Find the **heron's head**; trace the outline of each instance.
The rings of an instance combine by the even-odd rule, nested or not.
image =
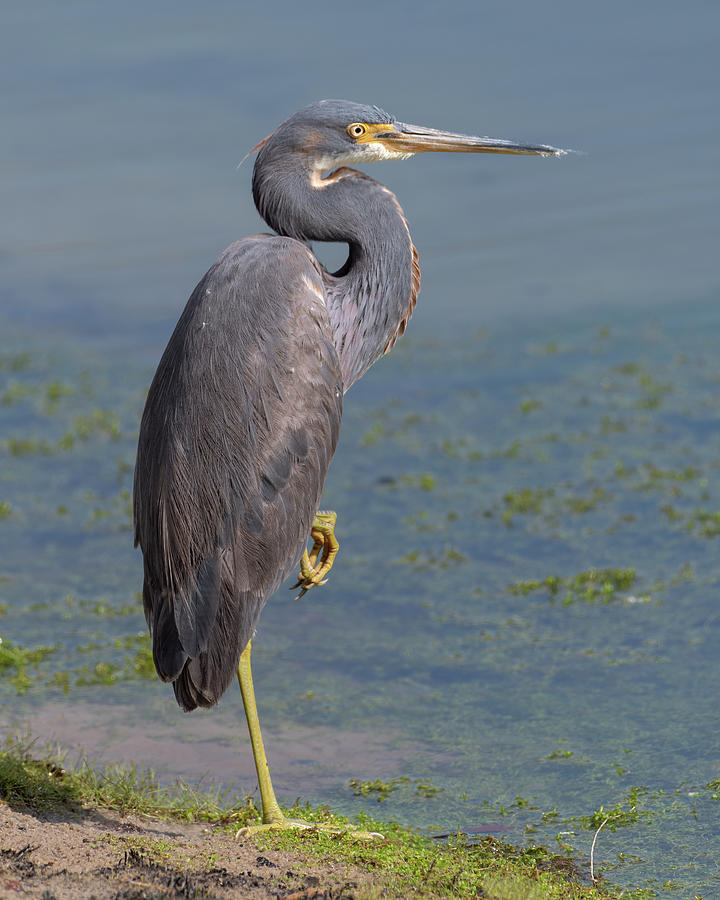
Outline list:
[[[526,155],[563,156],[567,151],[545,145],[516,143],[510,141],[452,133],[401,122],[377,107],[341,100],[324,100],[312,104],[295,113],[254,149],[263,154],[291,157],[311,171],[323,171],[339,165],[356,164],[392,159],[406,159],[418,153],[428,152],[503,153]]]

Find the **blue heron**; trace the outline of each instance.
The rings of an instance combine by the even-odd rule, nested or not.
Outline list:
[[[187,711],[216,704],[237,672],[249,728],[266,827],[302,825],[285,818],[275,798],[260,732],[250,666],[251,639],[264,604],[298,563],[300,594],[324,582],[337,552],[334,513],[318,511],[323,484],[338,440],[344,392],[402,336],[415,305],[420,283],[418,259],[402,209],[390,189],[346,164],[408,158],[422,152],[503,153],[548,156],[566,152],[556,148],[452,133],[402,123],[375,106],[325,99],[296,112],[258,145],[252,181],[253,199],[262,218],[277,234],[259,234],[235,242],[224,251],[195,288],[170,339],[151,384],[141,424],[134,484],[135,541],[144,556],[143,601],[159,677],[172,684],[178,704]],[[310,250],[311,241],[347,243],[348,261],[335,273],[327,271]]]

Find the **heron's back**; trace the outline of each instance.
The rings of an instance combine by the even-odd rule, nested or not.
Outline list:
[[[149,392],[141,425],[134,489],[136,541],[144,552],[144,607],[152,633],[155,665],[162,679],[173,682],[178,703],[185,709],[215,704],[233,678],[240,655],[252,635],[263,604],[296,565],[310,529],[339,433],[343,389],[338,358],[334,347],[318,267],[304,245],[289,238],[257,236],[234,243],[220,257],[194,290],[164,353]]]

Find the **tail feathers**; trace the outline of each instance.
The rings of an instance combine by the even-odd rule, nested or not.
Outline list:
[[[221,667],[213,668],[208,664],[209,654],[203,653],[197,658],[188,660],[179,676],[172,684],[178,704],[184,711],[188,712],[198,707],[208,708],[214,706],[229,686],[236,674],[240,653],[235,657],[226,658]]]
[[[175,681],[180,674],[188,658],[188,654],[184,650],[179,638],[171,603],[164,595],[155,601],[151,628],[153,641],[153,657],[156,669],[161,679],[166,682]]]
[[[208,569],[198,583],[205,588],[215,587],[219,581],[219,590],[208,605],[215,608],[202,615],[201,642],[197,636],[186,645],[178,626],[178,617],[174,608],[178,598],[171,598],[164,592],[153,592],[146,580],[145,589],[145,606],[152,633],[154,662],[159,675],[165,682],[172,682],[177,702],[183,710],[190,711],[198,707],[211,707],[217,703],[236,675],[240,656],[252,636],[256,620],[264,603],[264,597],[247,591],[237,591],[230,567],[223,568],[219,580],[214,567]]]
[[[220,601],[214,623],[207,642],[207,648],[193,658],[187,658],[173,685],[177,701],[183,710],[190,711],[198,707],[209,707],[215,705],[236,676],[240,656],[251,638],[257,616],[264,599],[255,597],[248,593],[239,595],[233,591],[232,585],[223,579]]]
[[[221,588],[221,560],[219,554],[204,559],[197,569],[196,576],[186,588],[179,590],[173,604],[174,614],[177,631],[181,644],[188,656],[194,658],[207,648],[215,621],[220,600]]]
[[[204,686],[203,667],[201,658],[187,660],[182,671],[173,683],[173,688],[178,705],[186,712],[191,711],[198,707],[212,707],[217,701],[217,697],[208,686]],[[225,687],[229,687],[229,680]]]

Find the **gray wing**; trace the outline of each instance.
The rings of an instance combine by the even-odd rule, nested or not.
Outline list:
[[[153,639],[154,662],[161,678],[173,682],[178,703],[186,710],[215,704],[234,676],[239,657],[251,637],[263,605],[299,560],[317,509],[326,473],[339,436],[343,391],[339,361],[332,341],[321,276],[313,258],[303,244],[288,238],[259,236],[236,242],[224,252],[195,289],[173,333],[151,385],[141,425],[134,488],[135,539],[144,553],[144,608]]]

